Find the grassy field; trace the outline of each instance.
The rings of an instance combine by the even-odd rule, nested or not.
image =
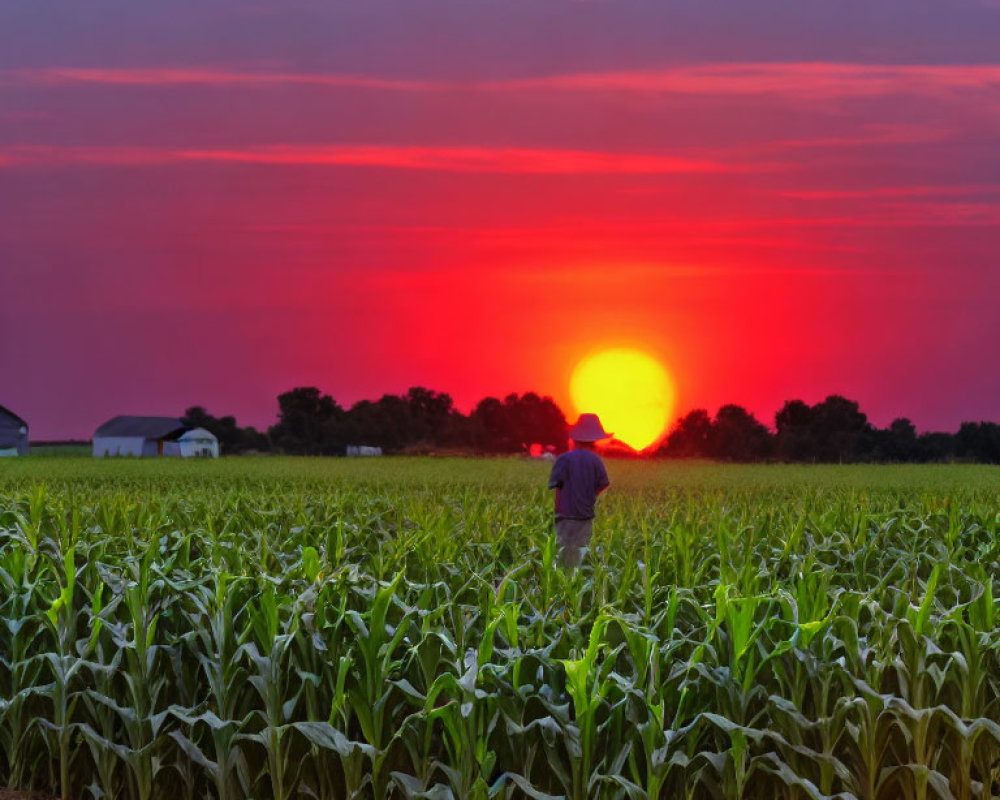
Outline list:
[[[54,791],[68,798],[516,797],[617,798],[989,798],[1000,753],[1000,642],[996,622],[1000,545],[1000,468],[974,466],[762,466],[611,462],[612,490],[601,501],[593,546],[581,571],[557,568],[545,463],[519,460],[411,459],[331,460],[252,458],[203,462],[25,458],[0,462],[0,772],[10,788]]]

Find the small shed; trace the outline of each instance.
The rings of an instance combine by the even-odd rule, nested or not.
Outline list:
[[[180,457],[188,457],[219,458],[219,444],[217,438],[207,430],[201,427],[188,430],[179,437],[178,441]]]
[[[115,417],[99,427],[93,436],[93,453],[94,457],[118,456],[153,457],[163,455],[165,444],[169,442],[176,442],[188,429],[180,419],[168,417],[130,416],[124,415]]]
[[[6,456],[27,455],[29,448],[27,422],[17,415],[0,405],[0,456]]]

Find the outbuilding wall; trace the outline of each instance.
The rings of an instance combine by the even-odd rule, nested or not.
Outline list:
[[[29,452],[28,432],[27,425],[20,420],[5,413],[0,412],[0,450],[21,455],[25,455]]]
[[[95,437],[93,441],[93,453],[94,457],[113,456],[132,456],[139,457],[145,455],[156,455],[156,442],[152,441],[152,453],[147,452],[146,444],[147,440],[141,437]]]
[[[179,442],[180,455],[187,458],[194,457],[201,457],[218,458],[219,454],[219,447],[217,441],[209,442],[187,441],[182,438]]]

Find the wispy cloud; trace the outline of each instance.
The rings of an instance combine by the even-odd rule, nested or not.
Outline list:
[[[114,147],[86,146],[21,145],[7,147],[0,149],[0,164],[8,167],[63,166],[153,166],[170,164],[178,160],[175,156],[175,151],[144,147],[118,146]]]
[[[97,84],[125,86],[187,86],[260,88],[287,85],[411,92],[448,91],[524,92],[530,91],[599,92],[631,92],[694,95],[783,95],[816,100],[908,94],[922,95],[974,90],[993,91],[1000,89],[1000,64],[879,64],[848,62],[754,62],[746,63],[712,63],[633,70],[586,72],[489,81],[459,81],[417,80],[365,75],[292,71],[269,71],[205,67],[155,67],[107,68],[55,67],[0,70],[0,84],[29,84],[52,86]]]
[[[653,245],[673,251],[688,248],[763,248],[781,250],[860,252],[870,247],[836,239],[839,231],[851,229],[930,227],[978,227],[996,224],[1000,204],[931,204],[903,202],[872,211],[832,215],[713,217],[679,214],[667,217],[625,221],[586,217],[562,222],[533,225],[490,226],[367,224],[320,224],[287,222],[247,226],[244,230],[265,235],[299,237],[304,240],[351,237],[380,242],[433,241],[435,250],[444,248],[540,250],[565,251],[598,246],[613,249],[645,248]]]
[[[446,88],[446,84],[347,74],[247,71],[227,69],[172,67],[130,68],[99,68],[47,67],[6,70],[0,71],[0,85],[27,84],[46,86],[67,86],[93,84],[119,86],[169,87],[235,87],[258,88],[273,86],[298,85],[337,88],[353,88],[398,91],[432,91]]]
[[[122,147],[21,146],[0,150],[0,164],[5,158],[8,166],[153,166],[198,162],[219,162],[287,166],[349,166],[478,173],[545,174],[558,175],[589,174],[650,174],[746,172],[777,168],[769,164],[731,163],[707,159],[657,154],[556,149],[371,145],[275,145],[221,149]]]
[[[566,252],[581,248],[600,246],[611,248],[659,246],[675,251],[680,248],[748,248],[859,252],[863,247],[820,241],[813,238],[741,233],[719,233],[731,228],[742,230],[769,229],[771,220],[758,220],[756,225],[727,225],[725,221],[710,225],[701,220],[667,220],[623,225],[596,218],[586,218],[571,224],[548,224],[533,226],[471,226],[297,224],[287,223],[246,226],[245,230],[254,233],[306,240],[351,237],[379,242],[392,241],[395,248],[406,242],[433,242],[436,251],[446,248],[467,249],[479,248]]]
[[[936,143],[954,136],[954,129],[926,124],[892,123],[875,123],[863,126],[861,132],[853,135],[831,136],[818,136],[810,138],[786,139],[777,139],[745,145],[744,149],[776,149],[780,150],[814,148],[863,148],[877,146],[891,146]]]
[[[780,196],[796,199],[817,200],[909,198],[918,197],[938,197],[1000,194],[1000,184],[972,184],[970,185],[949,185],[883,186],[859,189],[839,190],[789,190],[778,192]]]
[[[557,89],[567,91],[599,91],[718,95],[794,95],[801,98],[822,100],[850,97],[876,97],[892,94],[925,94],[951,90],[994,90],[1000,87],[1000,64],[961,65],[879,64],[828,62],[784,62],[780,63],[718,63],[657,69],[582,73],[493,82],[483,87],[501,90]]]
[[[975,202],[955,203],[926,201],[897,203],[890,207],[886,213],[885,218],[890,224],[901,225],[948,227],[994,227],[1000,224],[1000,202]]]

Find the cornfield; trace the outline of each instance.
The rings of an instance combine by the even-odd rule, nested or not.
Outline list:
[[[0,772],[9,788],[114,800],[285,798],[858,798],[862,799],[989,798],[1000,760],[1000,642],[995,594],[1000,556],[1000,471],[987,467],[854,468],[669,466],[611,463],[612,491],[600,502],[594,542],[581,570],[559,569],[543,465],[519,461],[395,460],[369,462],[251,459],[192,464],[29,459],[0,469]]]

